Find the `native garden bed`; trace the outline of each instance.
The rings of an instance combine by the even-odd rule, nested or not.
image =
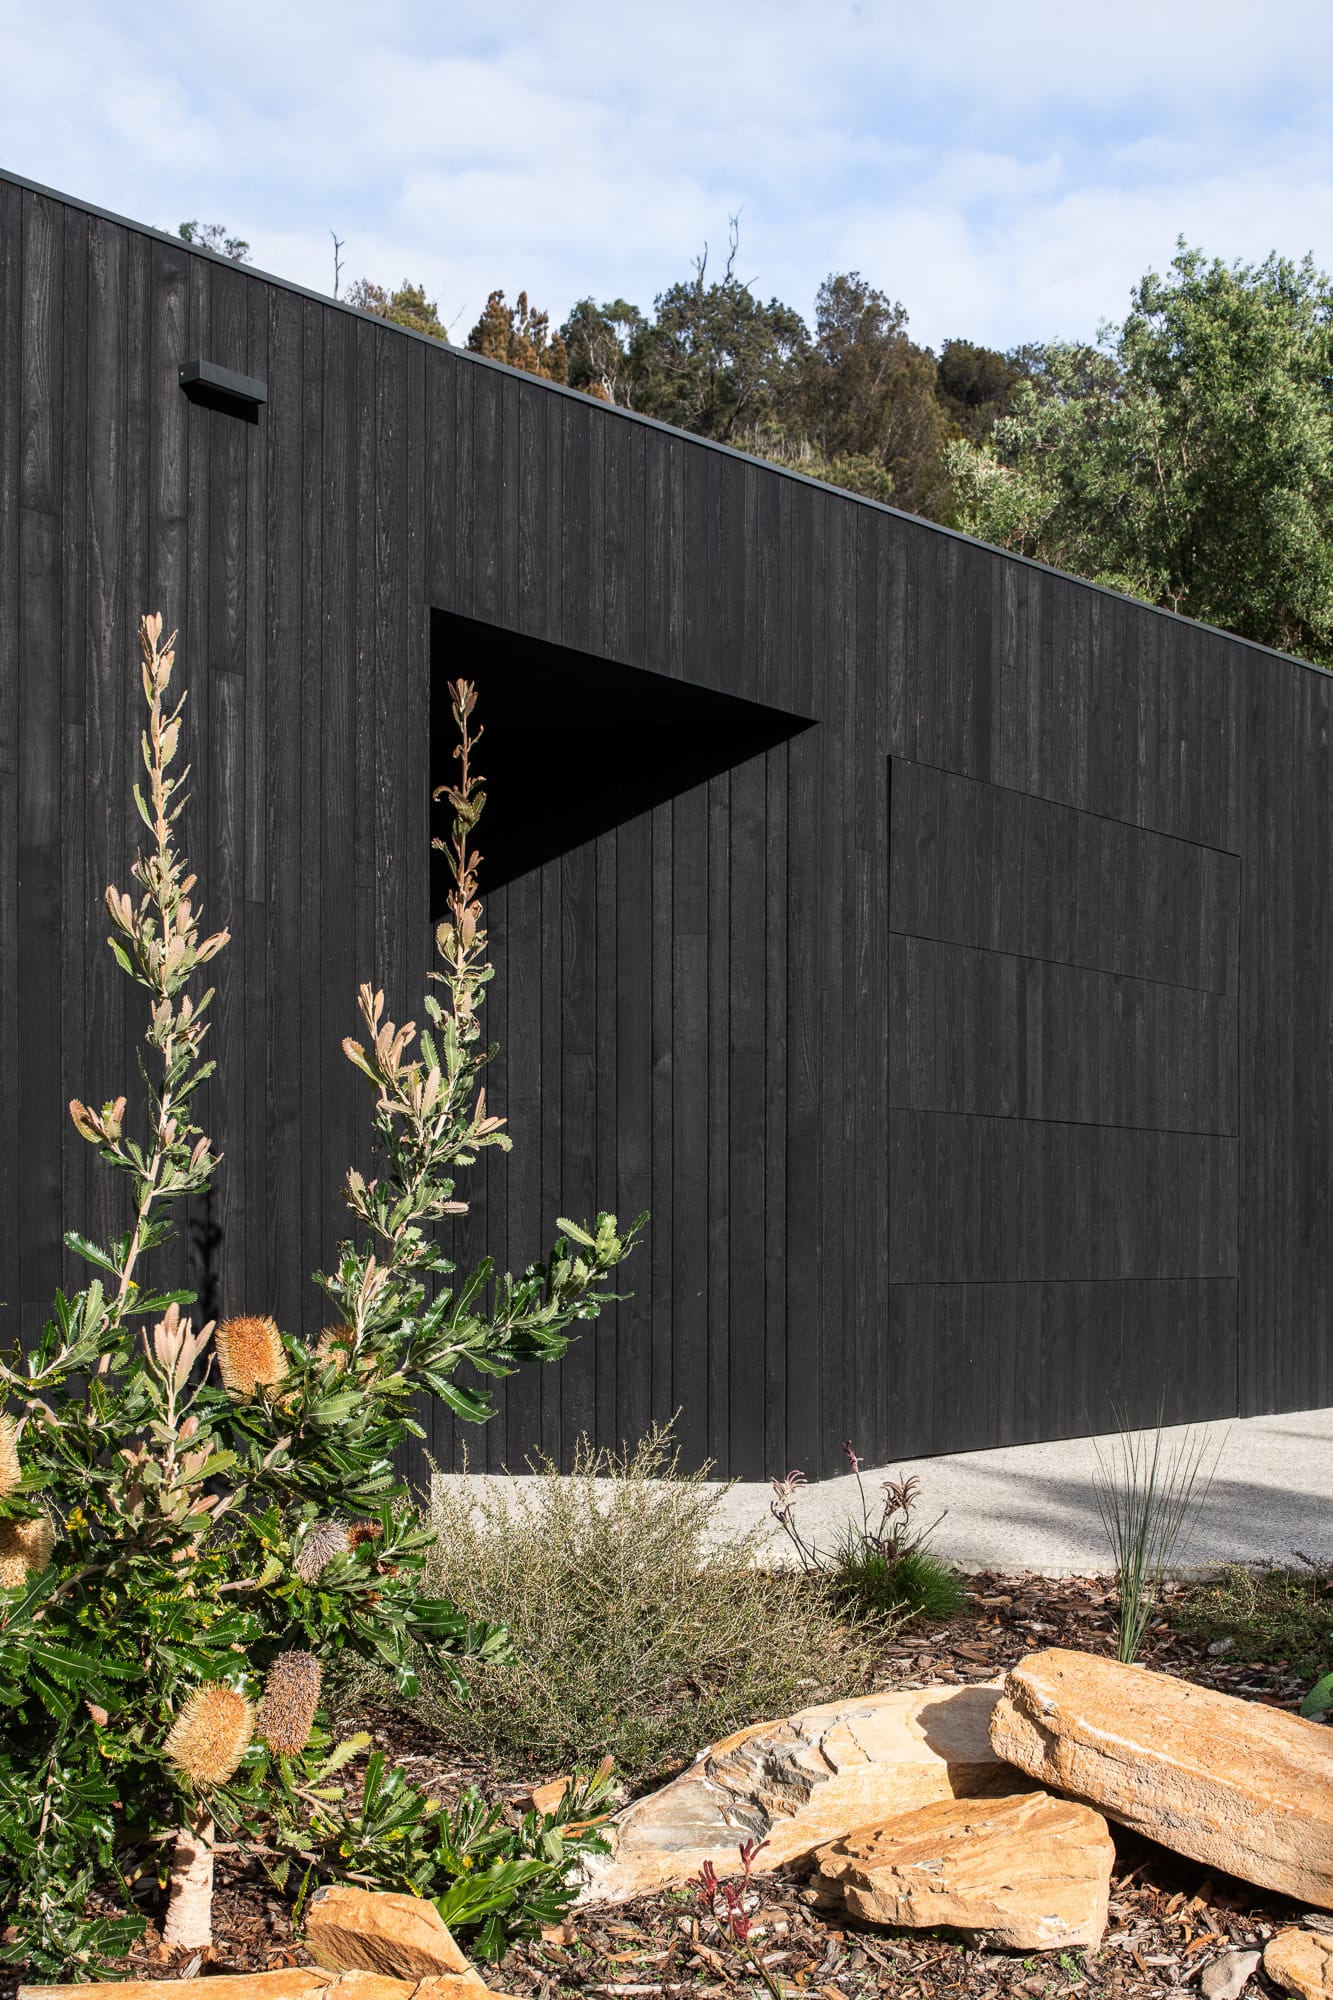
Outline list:
[[[1230,1953],[1261,1952],[1275,1934],[1312,1916],[1304,1903],[1256,1888],[1113,1825],[1114,1851],[1107,1930],[1097,1951],[1006,1951],[946,1930],[913,1931],[864,1923],[813,1906],[807,1865],[754,1873],[750,1940],[771,1979],[784,1994],[831,2000],[959,2000],[966,1994],[1157,1996],[1199,1989],[1201,1975]],[[543,2000],[642,2000],[677,1994],[712,2000],[748,2000],[764,1991],[753,1963],[739,1954],[724,1925],[704,1912],[698,1887],[688,1882],[625,1901],[580,1905],[545,1937],[517,1943],[481,1973],[493,1990]],[[1327,1581],[1275,1571],[1272,1576],[1169,1586],[1143,1647],[1144,1665],[1198,1686],[1295,1713],[1309,1685],[1311,1653],[1332,1622]],[[988,1682],[1033,1653],[1056,1647],[1115,1657],[1116,1595],[1108,1579],[977,1576],[969,1579],[965,1612],[944,1624],[915,1619],[873,1639],[860,1678],[863,1689],[956,1688]],[[168,1980],[312,1965],[292,1916],[293,1896],[277,1890],[258,1859],[219,1854],[213,1945],[202,1951],[168,1949],[160,1939],[161,1901],[142,1940],[117,1969],[130,1978]],[[418,1706],[388,1706],[335,1719],[335,1727],[360,1725],[417,1785],[448,1806],[470,1784],[503,1803],[508,1821],[518,1823],[532,1788],[561,1774],[535,1760],[464,1754],[423,1719]],[[626,1795],[645,1797],[682,1768],[677,1756],[621,1785]],[[1258,1965],[1244,1990],[1257,1996],[1282,1992]]]

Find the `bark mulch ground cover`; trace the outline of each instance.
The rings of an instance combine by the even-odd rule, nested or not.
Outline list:
[[[988,1996],[1087,1996],[1087,2000],[1149,2000],[1197,1989],[1202,1969],[1228,1949],[1260,1949],[1274,1931],[1307,1916],[1300,1906],[1216,1874],[1114,1828],[1117,1850],[1108,1933],[1098,1953],[1024,1957],[980,1948],[934,1933],[893,1933],[854,1926],[811,1909],[799,1875],[755,1876],[758,1902],[750,1938],[780,1991],[807,2000],[988,2000]],[[761,1989],[753,1968],[704,1913],[694,1892],[684,1888],[625,1904],[576,1910],[561,1936],[515,1947],[484,1976],[496,1990],[534,2000],[752,1999]],[[1113,1654],[1113,1598],[1101,1579],[973,1577],[969,1612],[948,1625],[901,1632],[885,1643],[874,1682],[879,1687],[988,1680],[1031,1651],[1058,1644]],[[127,1976],[177,1979],[310,1963],[291,1928],[289,1900],[275,1890],[259,1866],[224,1855],[219,1860],[214,1947],[202,1954],[169,1953],[153,1927],[124,1965]],[[1184,1636],[1159,1619],[1148,1635],[1144,1664],[1236,1696],[1295,1710],[1305,1687],[1282,1663],[1251,1662],[1225,1643]],[[376,1741],[443,1800],[471,1781],[514,1807],[541,1772],[516,1778],[462,1760],[408,1718],[383,1714],[374,1724]],[[1260,1970],[1246,1994],[1277,1994]]]

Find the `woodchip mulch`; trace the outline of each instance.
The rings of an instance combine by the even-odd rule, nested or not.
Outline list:
[[[770,1975],[792,2000],[993,2000],[991,1996],[1084,1996],[1092,2000],[1151,2000],[1197,1989],[1200,1972],[1226,1949],[1260,1949],[1273,1932],[1303,1917],[1300,1906],[1216,1874],[1114,1828],[1117,1847],[1109,1930],[1097,1954],[1016,1956],[932,1934],[889,1933],[834,1920],[810,1907],[799,1874],[756,1876],[751,1938]],[[484,1976],[495,1989],[529,2000],[752,2000],[763,1992],[753,1968],[721,1934],[691,1889],[578,1910],[561,1937],[518,1946]],[[991,1678],[1031,1651],[1056,1644],[1112,1653],[1113,1600],[1101,1579],[974,1577],[969,1613],[945,1627],[904,1632],[885,1645],[875,1676],[878,1686],[954,1684]],[[219,1863],[214,1948],[201,1956],[168,1953],[152,1928],[124,1965],[127,1976],[172,1979],[310,1963],[291,1929],[288,1904],[257,1866],[223,1856]],[[1147,1665],[1237,1696],[1293,1710],[1304,1687],[1280,1667],[1258,1664],[1174,1632],[1162,1620],[1151,1632],[1144,1656]],[[446,1799],[470,1781],[516,1804],[535,1774],[516,1781],[458,1758],[401,1717],[380,1717],[375,1735],[415,1779]],[[1260,1970],[1246,1995],[1276,1995]]]

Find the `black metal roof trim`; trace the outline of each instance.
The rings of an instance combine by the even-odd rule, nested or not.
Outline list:
[[[249,264],[241,265],[210,249],[36,181],[0,166],[0,180],[151,238],[188,255],[202,257],[241,274],[424,345],[439,353],[519,378],[554,394],[593,403],[608,416],[657,430],[701,448],[760,467],[767,472],[899,520],[925,532],[937,534],[1059,578],[1106,597],[1146,609],[1159,616],[1208,632],[1247,652],[1285,661],[1326,677],[1332,669],[1101,584],[1015,551],[1005,550],[962,531],[863,496],[724,443],[696,435],[654,418],[477,354],[465,348],[398,325],[325,294]]]

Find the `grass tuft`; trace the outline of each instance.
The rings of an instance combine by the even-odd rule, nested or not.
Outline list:
[[[963,1614],[967,1600],[962,1580],[948,1565],[921,1546],[910,1548],[897,1555],[883,1552],[851,1530],[834,1555],[827,1579],[836,1601],[858,1616],[904,1623],[917,1616],[931,1621],[950,1620]]]
[[[1093,1485],[1100,1518],[1114,1560],[1118,1594],[1117,1615],[1118,1659],[1127,1664],[1137,1660],[1149,1620],[1162,1601],[1164,1579],[1172,1566],[1183,1559],[1221,1454],[1220,1443],[1210,1465],[1205,1463],[1207,1437],[1188,1430],[1171,1443],[1165,1442],[1161,1420],[1152,1432],[1135,1431],[1117,1408],[1118,1434],[1113,1448],[1105,1454],[1095,1438],[1091,1443],[1096,1462]]]

